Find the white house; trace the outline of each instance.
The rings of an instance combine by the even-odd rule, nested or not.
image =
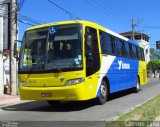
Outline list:
[[[136,40],[133,40],[141,44],[142,46],[143,44],[144,50],[145,60],[147,64],[150,60],[150,49],[149,36],[143,33],[138,32],[134,32],[134,39]],[[132,31],[130,31],[128,32],[120,33],[121,35],[126,37],[130,39],[132,39]]]
[[[9,22],[10,24],[9,12],[10,4],[11,0],[0,0],[0,94],[3,94],[4,92],[4,86],[9,86],[10,82],[10,30],[9,32],[10,27]]]

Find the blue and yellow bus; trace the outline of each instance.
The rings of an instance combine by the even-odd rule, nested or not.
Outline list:
[[[21,100],[46,100],[50,104],[56,104],[63,100],[72,101],[76,101],[87,100],[91,99],[96,98],[98,103],[103,104],[107,101],[109,94],[128,89],[133,88],[136,93],[140,90],[140,86],[147,83],[146,64],[144,58],[144,54],[143,47],[139,44],[120,35],[97,24],[92,22],[80,20],[74,20],[72,21],[66,21],[47,24],[32,27],[27,30],[24,35],[22,42],[20,55],[19,60],[18,76],[19,78],[19,88],[20,96]]]

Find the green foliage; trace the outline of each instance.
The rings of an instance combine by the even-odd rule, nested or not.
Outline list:
[[[147,69],[149,70],[153,70],[154,71],[160,69],[160,60],[151,60],[147,65]]]
[[[116,121],[121,121],[125,123],[123,127],[130,127],[125,125],[130,125],[132,122],[132,125],[135,127],[135,126],[137,127],[141,125],[143,126],[141,127],[144,127],[149,126],[152,121],[154,121],[159,115],[160,117],[160,95],[157,96],[150,100],[140,106],[137,107],[133,110],[127,113],[121,115]],[[134,124],[141,124],[139,125],[133,125]]]

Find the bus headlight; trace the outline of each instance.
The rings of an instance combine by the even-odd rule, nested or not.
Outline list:
[[[67,81],[65,85],[68,86],[78,84],[85,81],[85,78],[79,78],[75,79],[72,79]]]
[[[19,86],[27,86],[28,84],[26,82],[20,81],[19,82]]]

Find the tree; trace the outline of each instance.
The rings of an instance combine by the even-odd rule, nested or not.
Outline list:
[[[155,73],[156,70],[159,70],[160,72],[160,60],[151,60],[147,65],[147,70],[152,70],[153,74],[154,72],[154,78],[156,76]]]

